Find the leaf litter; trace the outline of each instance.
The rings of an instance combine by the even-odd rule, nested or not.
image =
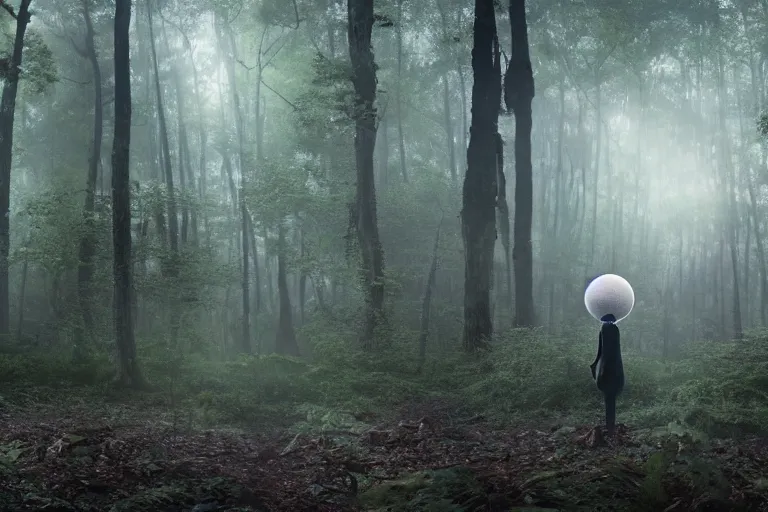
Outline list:
[[[361,428],[306,432],[252,432],[225,430],[185,432],[151,421],[115,424],[82,418],[35,417],[22,414],[0,417],[0,512],[39,510],[68,512],[175,511],[318,511],[414,511],[455,512],[492,511],[625,511],[634,512],[731,511],[768,512],[768,439],[757,437],[741,439],[712,439],[672,424],[662,429],[634,429],[620,424],[614,437],[607,437],[599,427],[583,426],[493,428],[481,416],[458,420],[439,410],[430,410],[430,416],[389,419]]]

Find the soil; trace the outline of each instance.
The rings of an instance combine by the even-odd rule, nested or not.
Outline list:
[[[44,416],[17,411],[7,415],[0,412],[0,511],[255,511],[591,511],[768,511],[768,442],[765,438],[709,439],[699,434],[671,429],[643,430],[620,424],[612,437],[592,425],[557,426],[543,429],[529,427],[492,428],[482,417],[452,419],[436,410],[420,417],[404,410],[404,416],[374,424],[374,418],[350,419],[348,428],[302,433],[291,430],[260,432],[220,429],[187,432],[153,420],[111,422],[77,413]]]

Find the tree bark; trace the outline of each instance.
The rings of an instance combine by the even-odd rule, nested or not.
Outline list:
[[[0,340],[6,341],[10,335],[9,266],[10,234],[10,187],[13,151],[13,134],[16,101],[19,76],[21,72],[22,55],[26,30],[31,17],[29,10],[30,0],[22,0],[16,16],[16,29],[11,57],[8,66],[8,72],[3,84],[2,98],[0,102]]]
[[[444,126],[446,133],[446,138],[447,146],[449,171],[452,185],[456,186],[458,178],[457,174],[455,150],[453,121],[450,106],[450,90],[448,76],[448,72],[444,71],[442,76],[443,88],[443,98]],[[448,44],[449,39],[447,17],[441,2],[437,1],[437,6],[441,20],[442,36],[445,44]]]
[[[511,26],[512,52],[505,78],[505,102],[508,109],[513,111],[515,116],[515,165],[516,175],[513,261],[515,269],[515,325],[519,327],[530,327],[534,325],[533,284],[532,276],[533,272],[532,237],[533,193],[531,151],[532,111],[531,106],[535,93],[533,76],[529,50],[524,0],[509,0],[509,13]]]
[[[160,126],[160,134],[162,153],[162,163],[168,199],[168,222],[172,257],[175,259],[178,253],[178,247],[179,229],[171,160],[168,134],[158,68],[158,63],[153,25],[152,7],[147,0],[146,5],[147,9],[151,55],[152,55],[158,117]],[[173,261],[171,267],[175,266],[177,261]]]
[[[723,58],[722,53],[718,53],[718,88],[719,122],[722,151],[721,155],[724,171],[722,183],[725,194],[723,201],[726,220],[723,224],[725,228],[730,251],[733,283],[733,299],[732,304],[733,326],[733,338],[739,340],[743,338],[743,331],[740,296],[737,240],[736,235],[738,224],[735,195],[736,184],[735,173],[728,138],[728,133],[726,125],[726,108],[725,104],[727,92],[725,85]]]
[[[292,313],[292,307],[290,299],[285,260],[286,254],[285,228],[281,221],[278,230],[277,265],[277,278],[279,301],[279,316],[278,327],[276,337],[276,351],[280,354],[299,356],[299,350],[293,326]]]
[[[448,74],[444,73],[442,78],[443,86],[443,99],[444,121],[444,125],[446,133],[446,139],[447,145],[449,173],[451,178],[451,183],[455,188],[458,178],[456,168],[456,160],[454,148],[454,131],[450,106],[450,99],[448,78]]]
[[[95,192],[102,146],[103,126],[102,74],[94,42],[94,32],[90,10],[90,0],[83,0],[83,16],[86,28],[85,47],[81,55],[87,59],[91,65],[94,97],[94,110],[92,144],[88,162],[88,170],[85,193],[84,216],[85,231],[80,241],[78,275],[78,295],[85,332],[80,334],[79,339],[83,334],[90,335],[93,328],[93,317],[91,307],[92,292],[91,287],[91,282],[94,270],[93,261],[95,255],[97,240],[94,223]],[[82,340],[76,339],[74,344],[79,345]]]
[[[397,0],[397,14],[396,31],[397,53],[397,74],[396,97],[396,111],[398,135],[400,166],[404,184],[409,182],[406,160],[404,136],[402,117],[402,69],[403,55],[402,32],[402,6],[403,0]]]
[[[17,341],[21,341],[23,333],[25,306],[25,301],[29,264],[29,260],[28,253],[25,251],[24,255],[19,293],[18,318],[17,330],[16,337]],[[29,247],[29,240],[25,244],[25,248]]]
[[[443,219],[441,219],[436,232],[431,264],[427,277],[422,303],[421,317],[420,322],[419,348],[418,361],[418,373],[422,371],[426,358],[426,350],[430,329],[430,319],[431,301],[436,278],[436,274],[438,265],[438,254],[440,235],[440,230]]]
[[[494,248],[496,236],[496,225],[495,206],[497,191],[497,137],[501,90],[501,78],[496,24],[493,0],[475,0],[475,16],[473,34],[472,64],[474,79],[472,91],[472,110],[469,145],[467,151],[467,161],[468,165],[463,184],[463,205],[461,213],[463,242],[465,250],[465,277],[463,345],[466,351],[472,352],[487,345],[493,333],[490,300]]]
[[[369,346],[373,343],[375,329],[383,314],[384,292],[384,256],[379,237],[374,174],[374,156],[376,132],[376,109],[374,105],[376,92],[376,72],[371,40],[374,17],[373,8],[373,0],[348,0],[348,38],[350,58],[353,71],[353,83],[355,94],[355,138],[354,142],[357,174],[356,197],[356,218],[357,236],[362,257],[361,277],[365,298],[364,326],[362,336],[363,344]]]
[[[217,12],[216,17],[216,28],[218,41],[225,56],[225,63],[232,99],[232,107],[234,111],[238,141],[238,156],[240,176],[240,187],[239,198],[241,229],[242,269],[242,294],[243,328],[241,343],[241,350],[247,353],[251,353],[250,305],[249,260],[248,227],[248,215],[245,196],[246,175],[245,148],[243,118],[237,86],[234,63],[236,58],[234,42],[234,37],[230,28]]]
[[[129,167],[131,126],[130,42],[129,37],[131,10],[131,0],[116,0],[114,28],[114,44],[115,120],[112,156],[112,188],[113,218],[112,222],[114,255],[113,269],[114,279],[114,301],[113,305],[115,334],[118,358],[118,383],[125,386],[134,387],[142,387],[143,379],[138,366],[131,308],[133,288],[131,264],[130,172]]]

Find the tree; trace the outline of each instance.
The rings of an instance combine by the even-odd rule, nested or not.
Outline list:
[[[13,134],[17,92],[22,62],[22,57],[27,27],[31,17],[29,10],[30,0],[22,0],[17,14],[10,6],[0,0],[0,4],[16,21],[16,30],[12,52],[4,78],[2,97],[0,101],[0,336],[7,337],[10,333],[9,304],[9,262],[10,240],[10,186],[13,151]]]
[[[238,159],[240,175],[240,190],[239,199],[242,260],[242,300],[243,322],[242,327],[241,350],[245,353],[251,353],[252,349],[251,345],[250,296],[249,277],[248,212],[245,198],[246,176],[246,168],[244,122],[234,65],[237,58],[234,35],[231,28],[226,22],[221,13],[217,11],[215,15],[215,28],[220,51],[225,54],[225,66],[229,83],[233,111],[235,116],[238,147]]]
[[[135,339],[134,335],[131,297],[133,290],[131,262],[131,227],[129,158],[130,154],[131,116],[130,46],[129,33],[131,10],[131,0],[116,0],[114,34],[114,106],[115,114],[112,156],[112,194],[113,210],[112,223],[114,254],[113,259],[114,293],[113,311],[115,334],[118,358],[118,384],[130,387],[140,387],[143,382],[137,360]]]
[[[376,109],[374,105],[376,94],[376,70],[371,44],[372,30],[374,18],[373,7],[373,0],[348,0],[348,34],[349,50],[352,67],[352,79],[355,95],[354,119],[355,123],[355,135],[354,140],[357,176],[356,195],[356,219],[357,237],[362,257],[362,283],[365,295],[365,313],[363,337],[364,344],[372,343],[375,328],[383,312],[384,292],[384,255],[379,237],[374,176],[374,155],[376,132]]]
[[[98,241],[93,225],[95,202],[95,195],[101,152],[103,129],[102,75],[94,40],[94,32],[90,7],[90,0],[82,0],[82,11],[86,29],[85,44],[84,48],[75,45],[76,52],[82,57],[88,60],[91,67],[94,92],[94,108],[92,146],[88,161],[88,170],[86,182],[86,194],[83,213],[85,222],[85,233],[81,236],[79,251],[78,282],[78,294],[85,330],[82,334],[90,336],[93,326],[93,316],[91,303],[92,297],[91,283],[94,271],[94,266],[93,262]],[[76,344],[81,341],[76,339]]]
[[[463,185],[462,232],[465,251],[464,300],[464,321],[463,344],[465,349],[471,352],[486,345],[493,332],[490,303],[490,291],[492,279],[493,257],[496,235],[495,207],[497,191],[497,155],[498,123],[501,95],[501,75],[496,23],[493,0],[476,0],[473,33],[472,66],[474,79],[472,90],[470,138],[467,154],[468,166]]]
[[[514,112],[515,120],[515,165],[516,177],[515,200],[514,241],[513,255],[515,279],[515,325],[519,327],[534,326],[533,287],[532,226],[533,214],[533,188],[531,156],[532,102],[535,92],[528,40],[525,7],[525,0],[509,0],[509,9],[512,45],[511,58],[505,75],[504,98],[507,109]]]

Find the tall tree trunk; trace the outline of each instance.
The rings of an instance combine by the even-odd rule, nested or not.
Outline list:
[[[496,201],[498,210],[498,218],[501,234],[501,240],[505,261],[505,265],[503,274],[504,280],[504,287],[499,289],[499,295],[505,299],[502,302],[505,310],[509,310],[512,306],[513,302],[512,293],[512,255],[510,249],[510,233],[509,210],[506,192],[506,179],[504,167],[504,162],[503,149],[504,143],[500,134],[496,134],[496,147],[497,161],[496,165],[497,177],[497,197]]]
[[[459,78],[459,89],[461,101],[461,147],[462,152],[467,151],[468,147],[469,126],[468,117],[468,108],[466,82],[461,58],[457,56],[456,67],[457,74]],[[463,19],[462,15],[463,9],[457,9],[457,26],[462,27],[463,23]]]
[[[366,345],[373,343],[375,329],[383,314],[384,292],[384,255],[380,240],[378,227],[373,158],[375,149],[376,128],[376,109],[374,105],[376,92],[376,72],[371,40],[374,16],[373,11],[373,0],[348,0],[348,34],[349,50],[353,73],[352,78],[355,94],[355,151],[357,175],[356,198],[356,213],[357,235],[362,257],[362,283],[365,295],[365,314],[362,341]]]
[[[257,254],[258,256],[258,249],[256,241],[256,232],[252,216],[248,212],[248,219],[247,217],[248,224],[249,236],[251,247],[253,269],[254,277],[255,298],[254,311],[257,315],[261,310],[261,304],[262,300],[261,293],[261,282],[258,261]]]
[[[147,9],[151,55],[152,54],[155,87],[157,106],[157,110],[160,127],[163,173],[167,190],[168,202],[168,220],[170,243],[173,260],[171,267],[175,267],[178,248],[179,229],[171,160],[168,133],[161,88],[159,74],[156,48],[153,25],[152,7],[147,0],[146,5]],[[171,269],[171,274],[175,273],[175,269]]]
[[[93,316],[91,308],[92,293],[91,288],[91,282],[94,270],[93,261],[95,255],[97,240],[94,223],[95,192],[98,175],[98,168],[101,157],[101,151],[103,132],[103,116],[102,79],[101,70],[94,42],[94,33],[90,10],[90,0],[83,0],[83,16],[86,28],[85,47],[81,54],[86,57],[91,65],[94,97],[94,110],[92,144],[88,162],[88,172],[86,182],[84,213],[85,231],[80,241],[79,252],[78,281],[78,297],[86,333],[81,333],[75,341],[77,347],[81,342],[82,334],[90,335],[93,328]]]
[[[246,353],[251,353],[250,306],[249,272],[248,215],[245,196],[246,175],[245,148],[243,118],[240,102],[240,98],[237,87],[234,62],[236,57],[235,41],[231,29],[217,11],[216,16],[216,30],[219,43],[225,56],[225,63],[232,99],[232,107],[234,111],[238,141],[238,154],[240,177],[240,186],[239,201],[241,221],[242,275],[242,290],[243,330],[241,344],[241,349]]]
[[[292,307],[290,299],[285,259],[286,259],[286,251],[285,228],[282,221],[278,227],[277,268],[277,279],[279,299],[279,318],[276,339],[276,351],[280,354],[299,356],[299,350],[293,325],[292,314]]]
[[[5,78],[0,103],[0,340],[6,341],[10,334],[9,267],[10,233],[10,185],[12,168],[14,119],[19,76],[21,69],[25,33],[30,19],[29,6],[32,0],[22,0],[16,17],[16,29],[11,57],[8,66],[8,72]]]
[[[306,300],[306,286],[308,275],[304,262],[306,255],[305,234],[303,228],[299,227],[299,234],[300,256],[302,263],[300,269],[298,297],[299,303],[300,325],[304,325],[306,320],[305,318]]]
[[[418,373],[422,371],[426,358],[426,350],[430,329],[430,318],[431,300],[435,284],[438,261],[438,254],[440,234],[440,229],[443,219],[441,219],[436,232],[431,264],[427,277],[422,303],[420,326],[418,362]]]
[[[16,337],[17,341],[21,341],[23,333],[25,306],[25,301],[29,264],[29,259],[28,254],[26,251],[24,254],[21,279],[19,292],[18,321]],[[29,238],[25,246],[25,247],[29,247]]]
[[[396,96],[396,111],[398,135],[400,165],[402,177],[405,184],[409,182],[406,160],[404,136],[402,116],[402,66],[403,61],[402,24],[402,8],[403,0],[397,0],[397,15],[396,30],[397,52],[397,73]]]
[[[446,132],[447,144],[446,149],[448,153],[448,162],[452,185],[456,185],[458,180],[456,168],[456,163],[453,121],[450,106],[450,89],[447,71],[444,71],[442,76],[443,88],[443,97],[444,127]],[[449,45],[449,38],[447,17],[442,2],[438,0],[437,6],[441,21],[442,36],[444,45]]]
[[[553,223],[551,235],[547,238],[549,239],[548,248],[550,252],[547,258],[553,258],[559,242],[558,234],[560,226],[561,204],[563,201],[562,189],[563,169],[563,156],[566,118],[565,111],[565,71],[561,69],[559,85],[559,115],[556,157]],[[548,309],[548,325],[551,330],[554,326],[555,308],[555,290],[558,279],[557,273],[547,278],[549,286]]]
[[[533,190],[532,175],[531,148],[532,113],[531,106],[535,91],[529,50],[525,9],[525,0],[509,0],[509,13],[511,26],[512,54],[505,78],[505,102],[508,109],[513,111],[515,116],[515,164],[516,176],[514,232],[515,302],[515,325],[519,327],[529,327],[534,325],[533,286],[532,278],[533,270],[532,241]]]
[[[767,324],[766,311],[768,304],[768,263],[766,262],[765,247],[762,233],[760,229],[760,221],[758,215],[755,190],[754,189],[754,183],[751,174],[747,178],[747,189],[749,196],[749,209],[752,220],[752,226],[754,233],[760,271],[760,316],[761,324],[764,328]]]
[[[599,69],[595,72],[596,93],[595,106],[596,113],[595,142],[594,181],[592,201],[590,244],[590,255],[587,264],[591,272],[591,267],[594,263],[597,238],[597,216],[599,185],[600,171],[600,167],[602,155],[602,112],[601,106],[602,100],[602,79]]]
[[[733,164],[726,123],[726,100],[727,90],[725,86],[725,75],[722,52],[718,52],[718,90],[719,122],[722,152],[721,156],[725,175],[723,181],[725,213],[727,220],[724,224],[730,249],[733,283],[733,300],[732,304],[733,324],[733,339],[743,339],[743,329],[741,312],[737,237],[738,223],[735,194],[736,190],[736,180],[735,176],[736,170]]]
[[[463,345],[466,350],[472,352],[487,345],[493,333],[490,300],[490,292],[492,281],[493,257],[496,234],[495,204],[497,192],[497,143],[498,117],[500,108],[501,86],[497,32],[493,0],[475,0],[475,17],[473,31],[472,65],[474,78],[472,93],[472,114],[469,145],[467,151],[467,169],[463,183],[462,232],[465,254],[465,277]]]
[[[443,86],[443,99],[444,121],[444,125],[446,133],[446,140],[447,144],[446,148],[448,155],[448,163],[452,186],[456,186],[457,182],[456,160],[454,148],[454,131],[450,107],[450,98],[448,78],[448,74],[444,73],[442,78]]]
[[[199,146],[199,173],[200,171],[198,190],[200,199],[204,199],[207,195],[207,141],[208,137],[203,114],[203,98],[200,91],[198,71],[195,62],[191,44],[186,34],[179,28],[185,48],[188,53],[193,75],[194,93],[196,101],[196,112],[198,128]],[[197,210],[192,208],[192,221],[193,243],[197,243],[198,239],[198,227]],[[203,208],[202,213],[203,217],[202,221],[207,241],[210,245],[210,233],[208,221],[207,209]],[[190,181],[194,189],[194,174],[190,164],[189,168],[190,176]],[[187,141],[185,139],[185,151],[189,162],[191,162]]]
[[[144,382],[138,366],[131,308],[133,288],[131,263],[130,166],[129,168],[131,123],[130,43],[129,36],[131,9],[131,0],[116,0],[114,28],[114,68],[115,98],[114,115],[115,119],[112,158],[112,190],[113,218],[112,222],[114,255],[113,273],[114,277],[114,322],[118,361],[118,382],[124,386],[141,387]]]
[[[184,94],[177,65],[172,56],[167,32],[165,28],[165,23],[161,23],[161,30],[167,56],[171,59],[171,75],[176,94],[177,136],[177,154],[179,174],[181,220],[180,235],[181,244],[183,245],[187,243],[189,237],[190,223],[190,215],[187,198],[187,175],[191,170],[191,163],[189,157],[189,152],[187,147],[187,132],[184,114],[187,109],[184,99]]]
[[[171,279],[178,277],[179,252],[179,228],[171,158],[167,124],[159,74],[159,70],[154,33],[152,6],[148,0],[146,4],[148,20],[150,47],[153,63],[154,78],[162,154],[162,164],[166,187],[170,249],[170,260],[164,262],[164,273]],[[172,345],[176,346],[180,324],[181,311],[177,293],[171,299],[169,310],[170,337]],[[179,170],[183,175],[183,169]],[[178,282],[173,284],[178,286]]]
[[[381,187],[385,189],[387,188],[389,181],[389,150],[388,127],[388,116],[385,112],[381,119],[378,131],[380,134],[380,139],[378,144],[379,148],[379,182]]]

